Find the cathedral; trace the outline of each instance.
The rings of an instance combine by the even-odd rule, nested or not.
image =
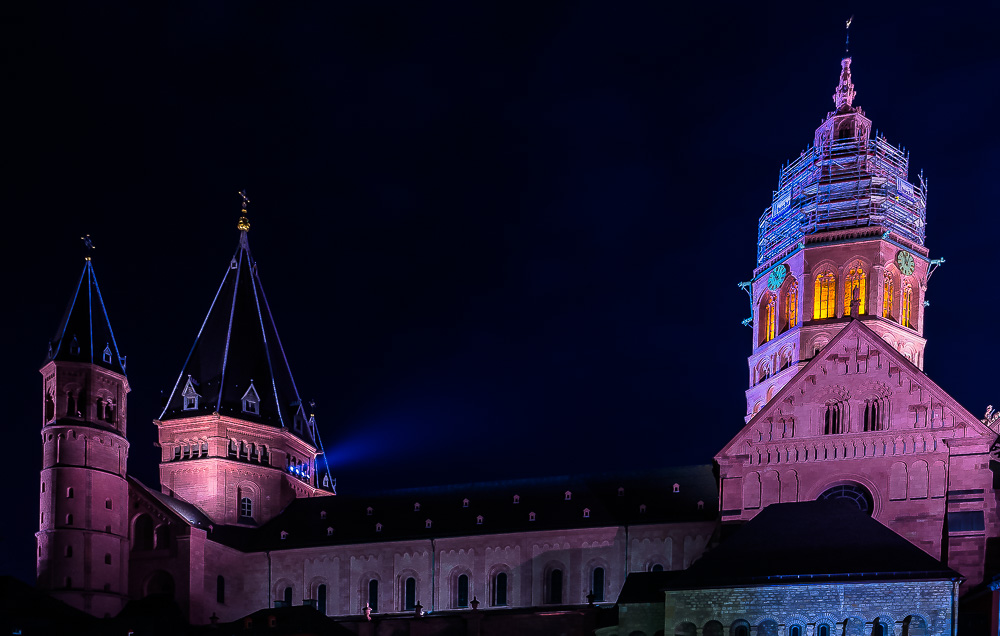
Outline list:
[[[999,532],[994,478],[998,417],[970,414],[923,372],[925,294],[939,261],[925,247],[927,188],[921,174],[911,181],[909,156],[877,132],[855,101],[850,58],[844,58],[833,104],[806,150],[782,168],[772,203],[760,218],[756,268],[745,288],[753,307],[745,418],[712,465],[399,490],[367,496],[336,492],[315,418],[296,387],[250,246],[250,224],[244,195],[235,254],[219,264],[222,284],[201,294],[212,299],[155,425],[158,431],[159,486],[145,485],[127,473],[127,362],[116,341],[106,307],[117,307],[115,290],[101,290],[89,256],[42,367],[42,460],[36,582],[53,597],[96,617],[114,617],[131,601],[159,595],[173,598],[191,625],[236,621],[263,609],[308,605],[327,617],[382,617],[612,605],[636,574],[649,574],[656,606],[673,574],[717,564],[735,527],[786,528],[798,509],[820,518],[831,510],[805,503],[834,500],[864,517],[846,528],[868,533],[955,588],[964,600],[980,595],[997,571],[991,550]],[[660,608],[653,626],[625,633],[726,633],[745,636],[761,621],[785,624],[779,615],[708,617],[682,616]],[[786,636],[819,636],[837,624],[904,625],[944,626],[934,608],[909,611],[902,604],[893,615],[811,618],[806,608],[787,608],[802,619]]]

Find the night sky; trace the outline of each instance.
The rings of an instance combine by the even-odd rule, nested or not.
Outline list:
[[[95,238],[94,264],[121,351],[128,356],[130,473],[155,486],[158,452],[152,445],[163,391],[169,393],[238,242],[239,189],[250,195],[250,242],[300,393],[316,400],[319,426],[341,494],[374,488],[705,463],[742,427],[752,331],[739,323],[751,310],[737,283],[752,276],[758,217],[770,203],[781,163],[798,156],[833,103],[847,17],[857,14],[850,33],[856,101],[890,141],[911,149],[911,182],[922,167],[929,181],[928,247],[948,262],[933,276],[928,293],[926,372],[977,416],[1000,399],[997,383],[998,329],[996,176],[1000,170],[1000,48],[995,37],[1000,5],[898,4],[799,3],[784,7],[742,3],[634,3],[283,3],[199,3],[189,10],[131,3],[78,3],[0,9],[4,124],[0,212],[4,221],[4,488],[8,522],[0,528],[1,572],[33,580],[41,417],[40,365],[83,264],[82,233]]]

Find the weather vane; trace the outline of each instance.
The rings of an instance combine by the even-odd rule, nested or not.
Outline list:
[[[91,254],[94,249],[96,249],[91,238],[89,234],[85,234],[87,235],[80,237],[83,242],[86,253],[85,260],[90,261],[91,259]]]
[[[852,15],[846,22],[845,30],[846,34],[845,43],[845,54],[849,52],[849,29],[852,23],[854,16]]]
[[[247,205],[249,202],[245,188],[239,192],[239,194],[242,200],[241,205],[241,216],[238,222],[238,230],[245,232],[250,229],[250,224],[247,217]]]

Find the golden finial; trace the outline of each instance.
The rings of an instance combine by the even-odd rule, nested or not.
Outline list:
[[[249,202],[245,189],[238,192],[242,199],[241,215],[237,226],[240,231],[245,232],[249,231],[250,225],[247,215],[247,205]]]

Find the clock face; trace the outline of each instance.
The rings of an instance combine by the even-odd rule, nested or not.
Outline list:
[[[915,263],[913,255],[905,251],[901,250],[896,254],[896,262],[901,272],[905,275],[909,275],[913,273],[915,269]]]
[[[786,275],[786,269],[785,265],[778,265],[769,273],[768,280],[768,287],[772,290],[777,290],[782,284]]]

